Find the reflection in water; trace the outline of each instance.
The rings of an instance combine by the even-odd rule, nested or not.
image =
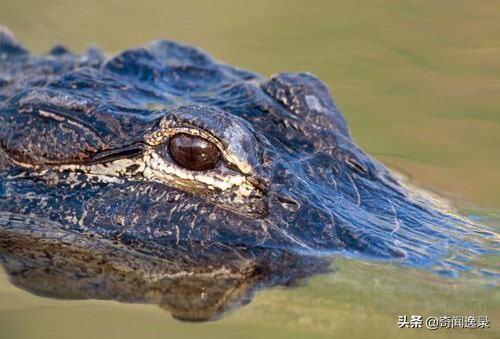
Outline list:
[[[42,226],[34,219],[1,215],[0,222],[8,221],[8,227],[0,228],[0,261],[15,285],[41,296],[66,299],[97,299],[153,303],[170,312],[175,318],[190,321],[215,320],[227,311],[249,303],[255,289],[279,285],[292,285],[299,279],[316,273],[327,272],[329,268],[329,260],[298,255],[276,250],[240,247],[235,249],[226,247],[214,248],[210,250],[212,254],[216,251],[218,255],[203,256],[199,248],[178,248],[165,250],[160,254],[151,247],[150,252],[137,253],[120,244],[103,239],[78,234],[66,233],[62,242],[61,234],[52,222],[46,220]]]
[[[325,1],[314,4],[304,2],[260,1],[241,3],[226,1],[211,3],[171,1],[121,1],[119,6],[109,0],[73,2],[55,0],[51,1],[4,1],[0,3],[0,22],[19,34],[29,48],[44,53],[49,45],[60,43],[80,52],[92,41],[107,51],[117,51],[161,36],[201,46],[226,62],[268,75],[283,70],[312,71],[330,84],[348,117],[356,140],[366,150],[387,164],[409,175],[413,182],[454,194],[456,200],[468,199],[496,208],[500,207],[499,100],[500,2],[454,1],[451,7],[447,2],[389,1]],[[284,291],[277,289],[259,294],[251,307],[246,307],[221,321],[198,326],[185,326],[147,308],[92,302],[59,303],[52,300],[36,298],[9,287],[0,276],[0,285],[7,287],[1,297],[0,337],[17,338],[213,338],[281,338],[354,338],[421,338],[427,334],[435,338],[485,338],[498,333],[498,290],[482,288],[482,279],[466,285],[462,279],[440,280],[423,272],[415,272],[389,265],[381,266],[344,260],[338,274],[312,279],[307,287]],[[396,328],[397,314],[445,315],[451,312],[458,314],[488,314],[494,328],[487,332],[472,330],[425,331]],[[482,264],[498,267],[498,257],[491,257]],[[22,274],[11,267],[9,271],[17,274],[20,284]],[[59,285],[32,281],[31,285]],[[4,252],[6,244],[1,243],[0,251]],[[498,217],[492,225],[500,225]],[[68,278],[60,273],[61,281]]]

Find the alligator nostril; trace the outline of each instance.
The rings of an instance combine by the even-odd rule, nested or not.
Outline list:
[[[292,211],[296,211],[300,208],[300,204],[294,199],[288,196],[274,193],[274,195],[277,200],[288,210]]]
[[[346,162],[349,166],[351,168],[357,172],[363,174],[367,174],[368,172],[368,170],[354,158],[349,158],[345,160],[347,161]]]

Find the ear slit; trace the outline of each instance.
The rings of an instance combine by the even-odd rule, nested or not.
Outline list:
[[[133,144],[119,148],[101,152],[95,154],[88,162],[88,163],[92,165],[101,164],[121,159],[128,158],[133,158],[143,154],[148,148],[143,142],[139,142],[134,144]]]

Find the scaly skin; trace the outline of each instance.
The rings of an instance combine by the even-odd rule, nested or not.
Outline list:
[[[289,284],[304,276],[328,270],[324,254],[341,253],[395,261],[406,265],[427,266],[453,274],[461,265],[460,261],[487,250],[488,239],[496,235],[477,228],[471,222],[440,210],[425,197],[403,187],[392,173],[364,152],[353,142],[343,117],[324,84],[310,73],[281,73],[269,79],[218,62],[200,50],[168,41],[159,41],[108,58],[95,48],[80,56],[58,46],[46,55],[32,55],[4,28],[0,35],[0,252],[6,268],[17,284],[42,295],[155,302],[170,310],[178,318],[189,320],[212,319],[228,308],[248,300],[251,291],[261,285]],[[187,170],[174,161],[168,150],[169,141],[178,133],[198,136],[218,147],[222,158],[214,169],[199,171]]]

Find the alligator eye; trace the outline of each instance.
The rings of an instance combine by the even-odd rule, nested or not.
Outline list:
[[[221,156],[219,149],[212,143],[203,138],[183,133],[178,133],[171,138],[168,149],[171,156],[176,163],[185,168],[191,170],[197,170],[199,171],[213,169],[217,164]]]

